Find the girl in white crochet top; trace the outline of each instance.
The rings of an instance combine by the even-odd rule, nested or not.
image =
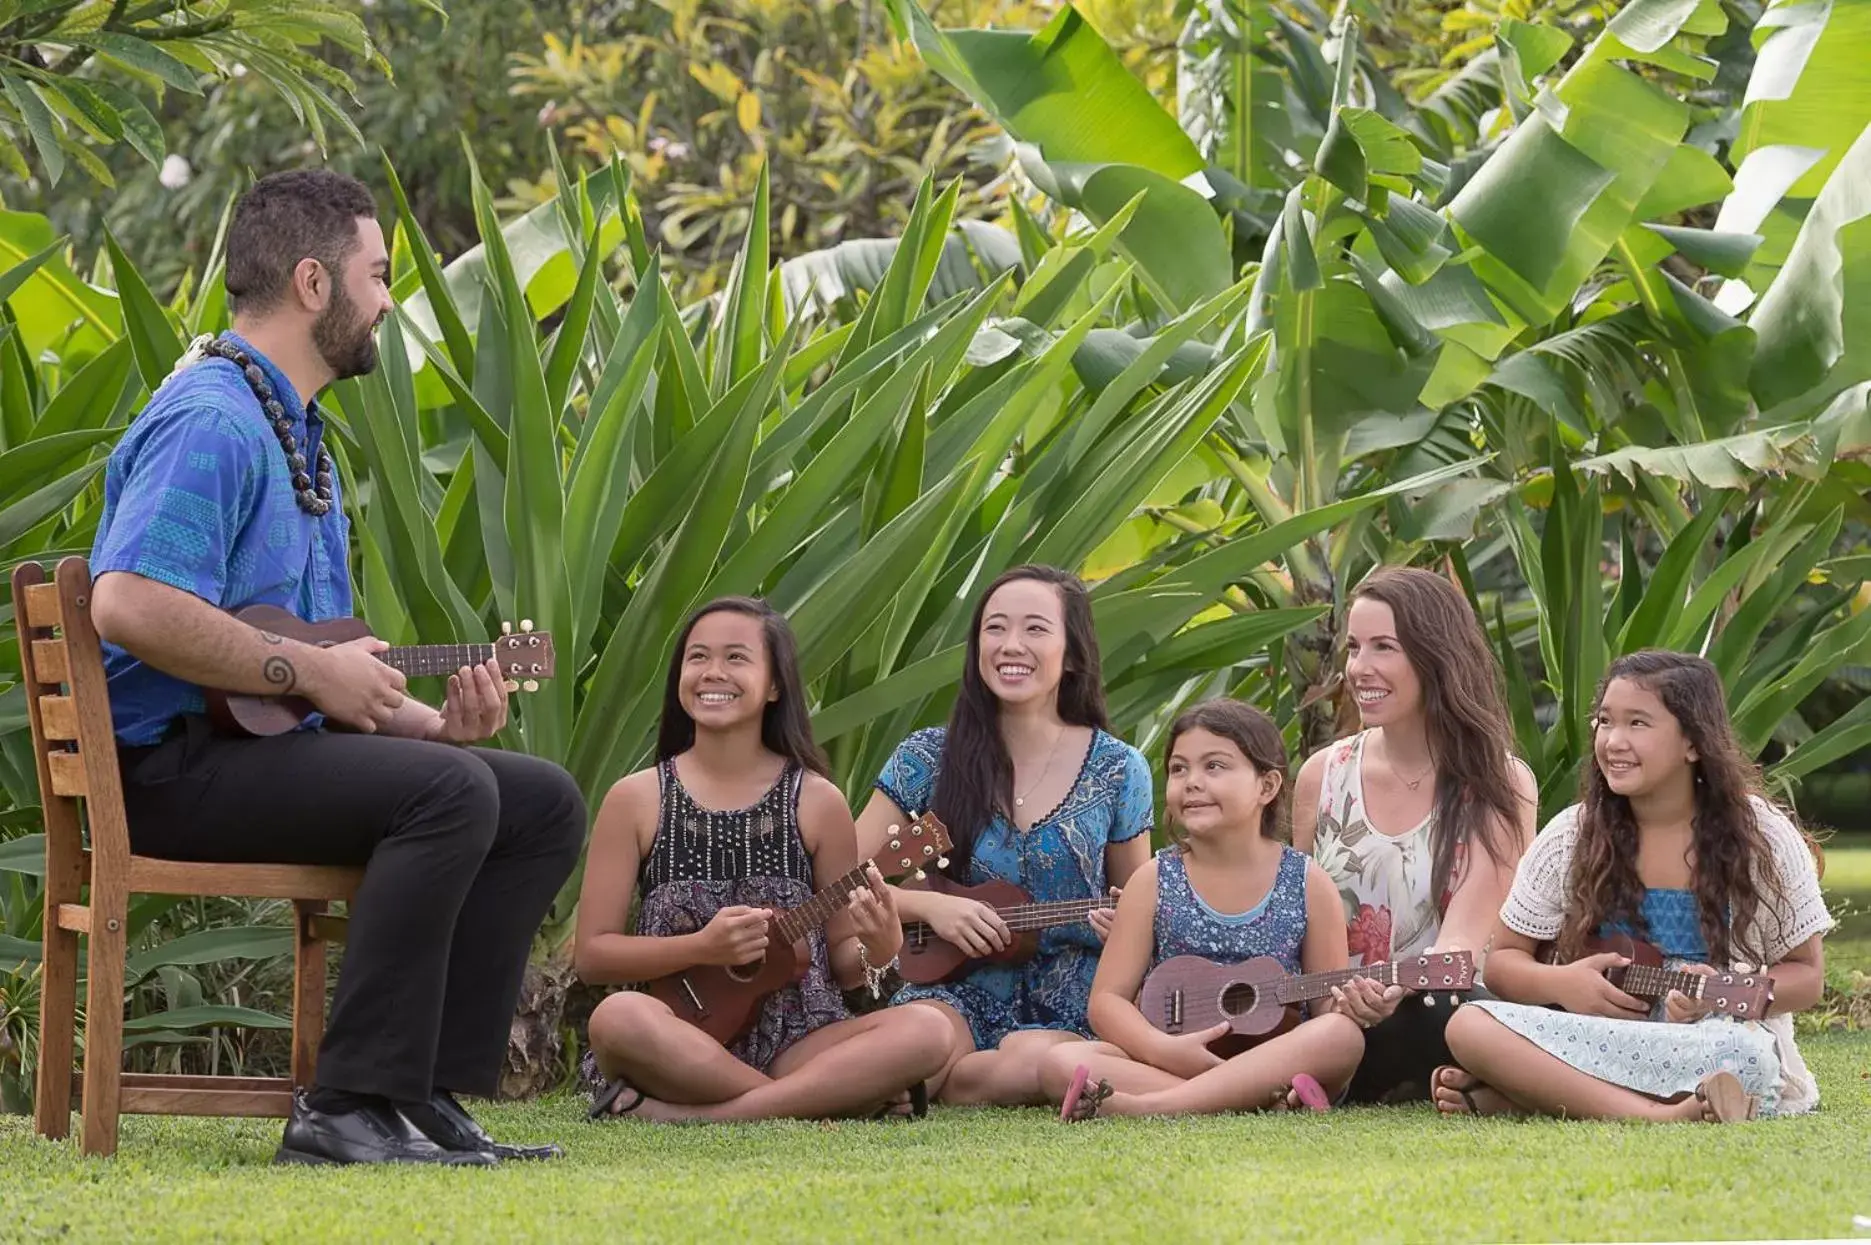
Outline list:
[[[1737,746],[1715,667],[1697,656],[1646,650],[1613,661],[1599,694],[1594,720],[1594,757],[1582,777],[1582,800],[1553,819],[1526,853],[1500,917],[1488,963],[1487,985],[1496,998],[1458,1009],[1445,1033],[1457,1065],[1436,1070],[1435,1103],[1445,1113],[1537,1113],[1579,1118],[1726,1121],[1812,1110],[1819,1093],[1794,1044],[1791,1015],[1818,1002],[1823,984],[1823,934],[1833,923],[1821,897],[1813,851],[1789,817],[1759,794],[1754,768]],[[1661,950],[1667,968],[1707,976],[1717,970],[1768,971],[1772,1001],[1761,1019],[1735,1019],[1676,989],[1653,1003],[1615,987],[1604,972],[1630,962],[1611,951],[1586,955],[1588,939],[1618,935],[1644,940]],[[1557,944],[1553,964],[1535,956],[1547,943]]]

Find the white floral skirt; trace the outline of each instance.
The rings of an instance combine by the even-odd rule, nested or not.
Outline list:
[[[1780,1095],[1781,1067],[1772,1034],[1757,1022],[1741,1022],[1725,1016],[1711,1016],[1692,1024],[1666,1024],[1655,1021],[1616,1019],[1486,999],[1468,1005],[1485,1009],[1494,1018],[1547,1053],[1592,1077],[1665,1101],[1692,1092],[1703,1078],[1722,1069],[1736,1074],[1750,1094],[1759,1096],[1761,1116],[1774,1115]]]

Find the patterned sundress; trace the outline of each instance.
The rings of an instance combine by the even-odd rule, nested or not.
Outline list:
[[[1258,904],[1243,913],[1220,913],[1195,891],[1189,879],[1184,854],[1181,848],[1171,847],[1157,852],[1157,891],[1152,968],[1177,955],[1197,955],[1224,965],[1259,957],[1272,957],[1291,975],[1301,972],[1300,955],[1307,924],[1306,885],[1307,855],[1289,847],[1284,849],[1272,886]]]
[[[1093,898],[1106,894],[1105,848],[1153,829],[1153,785],[1148,763],[1137,749],[1102,731],[1096,731],[1080,771],[1060,805],[1023,832],[999,814],[977,835],[966,884],[1002,879],[1024,888],[1036,903]],[[1068,1030],[1091,1038],[1086,1012],[1101,944],[1087,921],[1041,930],[1036,956],[1021,965],[982,965],[956,981],[931,986],[905,986],[892,997],[892,1005],[924,1000],[948,1004],[968,1022],[977,1050],[992,1050],[1011,1032],[1030,1029]],[[916,731],[897,748],[875,783],[878,788],[908,814],[926,810],[933,798],[946,732],[942,727]]]
[[[1448,896],[1432,897],[1434,811],[1405,833],[1390,835],[1374,829],[1368,819],[1362,784],[1362,761],[1368,731],[1332,744],[1323,771],[1313,856],[1336,885],[1345,907],[1351,968],[1419,955],[1435,944]],[[1460,878],[1466,852],[1458,843],[1450,885]]]
[[[1693,1024],[1661,1024],[1663,1001],[1656,1001],[1649,1020],[1622,1020],[1484,998],[1472,1003],[1548,1053],[1594,1078],[1666,1101],[1690,1093],[1704,1077],[1722,1069],[1734,1073],[1760,1101],[1760,1115],[1804,1113],[1817,1105],[1818,1089],[1794,1046],[1791,1015],[1781,1013],[1760,1021],[1739,1021],[1716,1013]],[[1821,897],[1813,860],[1796,828],[1758,796],[1754,801],[1756,816],[1772,847],[1772,858],[1754,866],[1766,900],[1752,930],[1735,930],[1737,944],[1763,948],[1766,968],[1833,923]],[[1504,924],[1527,937],[1545,942],[1558,936],[1562,920],[1578,811],[1573,805],[1545,828],[1523,859],[1500,917]],[[1639,935],[1662,950],[1669,968],[1708,961],[1693,891],[1648,889],[1641,902],[1645,928]]]
[[[696,804],[678,777],[672,760],[658,764],[661,800],[656,835],[639,868],[638,887],[641,897],[635,932],[646,936],[674,936],[700,931],[721,908],[736,905],[782,909],[802,905],[814,894],[814,868],[799,827],[798,803],[803,771],[790,763],[775,783],[756,803],[739,810],[709,810]],[[815,1030],[850,1015],[831,975],[827,940],[822,926],[807,936],[812,958],[803,981],[783,988],[768,997],[752,1029],[728,1048],[738,1059],[763,1073],[788,1046]],[[588,1049],[580,1065],[587,1088],[595,1093],[604,1084],[593,1053]]]

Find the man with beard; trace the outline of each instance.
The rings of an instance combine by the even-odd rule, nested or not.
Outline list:
[[[238,203],[228,236],[225,279],[235,331],[198,342],[133,423],[108,462],[104,511],[92,553],[94,622],[102,637],[132,845],[138,853],[171,859],[364,866],[314,1088],[297,1095],[276,1162],[417,1162],[486,1165],[506,1159],[556,1157],[557,1146],[519,1147],[493,1142],[453,1096],[494,1094],[532,936],[582,848],[585,803],[566,771],[536,757],[462,746],[492,737],[507,721],[507,697],[496,665],[460,668],[439,710],[404,696],[405,677],[374,655],[388,646],[373,638],[320,648],[254,629],[226,612],[265,602],[313,622],[351,614],[346,519],[316,395],[334,380],[366,374],[377,364],[374,329],[391,310],[388,255],[370,194],[359,182],[324,170],[267,176]],[[203,689],[304,696],[319,710],[300,730],[261,739],[215,733],[206,717]]]

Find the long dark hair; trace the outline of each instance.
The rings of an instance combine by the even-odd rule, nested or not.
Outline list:
[[[1626,678],[1657,696],[1695,750],[1692,879],[1705,946],[1718,967],[1735,959],[1732,929],[1751,929],[1765,899],[1754,869],[1772,853],[1751,798],[1761,794],[1758,770],[1742,751],[1731,725],[1718,670],[1700,656],[1660,650],[1641,650],[1611,662],[1594,699],[1594,728],[1610,682]],[[1578,828],[1568,883],[1569,893],[1558,946],[1563,959],[1577,958],[1585,942],[1608,920],[1644,932],[1641,905],[1644,887],[1637,870],[1639,831],[1629,799],[1611,790],[1598,765],[1595,757],[1583,767]]]
[[[988,601],[1003,585],[1026,578],[1053,586],[1061,598],[1066,647],[1057,701],[1059,716],[1067,724],[1109,730],[1098,646],[1087,589],[1075,575],[1046,565],[1023,565],[1004,572],[982,593],[971,618],[960,688],[949,720],[932,807],[948,828],[954,846],[948,854],[947,877],[965,883],[976,839],[996,813],[1013,813],[1013,763],[999,729],[1000,704],[980,673],[980,633]]]
[[[1199,728],[1232,742],[1259,773],[1280,773],[1282,784],[1274,800],[1262,809],[1259,833],[1269,839],[1291,841],[1287,825],[1289,816],[1290,786],[1286,781],[1289,759],[1279,730],[1271,718],[1261,710],[1231,698],[1217,698],[1197,704],[1182,712],[1171,725],[1164,751],[1165,766],[1181,735]],[[1180,827],[1172,824],[1166,830],[1171,839],[1179,844],[1185,839]]]
[[[796,640],[785,617],[758,598],[731,596],[712,600],[690,616],[679,634],[670,659],[657,746],[658,761],[665,761],[693,747],[697,725],[680,703],[679,686],[686,647],[693,629],[702,618],[717,612],[736,612],[761,622],[771,677],[779,695],[764,706],[761,730],[762,744],[770,751],[822,776],[829,776],[829,765],[813,738],[798,661]]]
[[[1367,598],[1387,604],[1393,613],[1398,640],[1423,690],[1423,708],[1429,746],[1438,774],[1431,834],[1431,891],[1441,914],[1451,891],[1458,845],[1471,854],[1477,843],[1497,866],[1513,865],[1517,855],[1512,846],[1523,803],[1514,787],[1507,750],[1512,737],[1498,663],[1467,598],[1447,580],[1427,569],[1391,567],[1372,572],[1354,591],[1352,599]]]

